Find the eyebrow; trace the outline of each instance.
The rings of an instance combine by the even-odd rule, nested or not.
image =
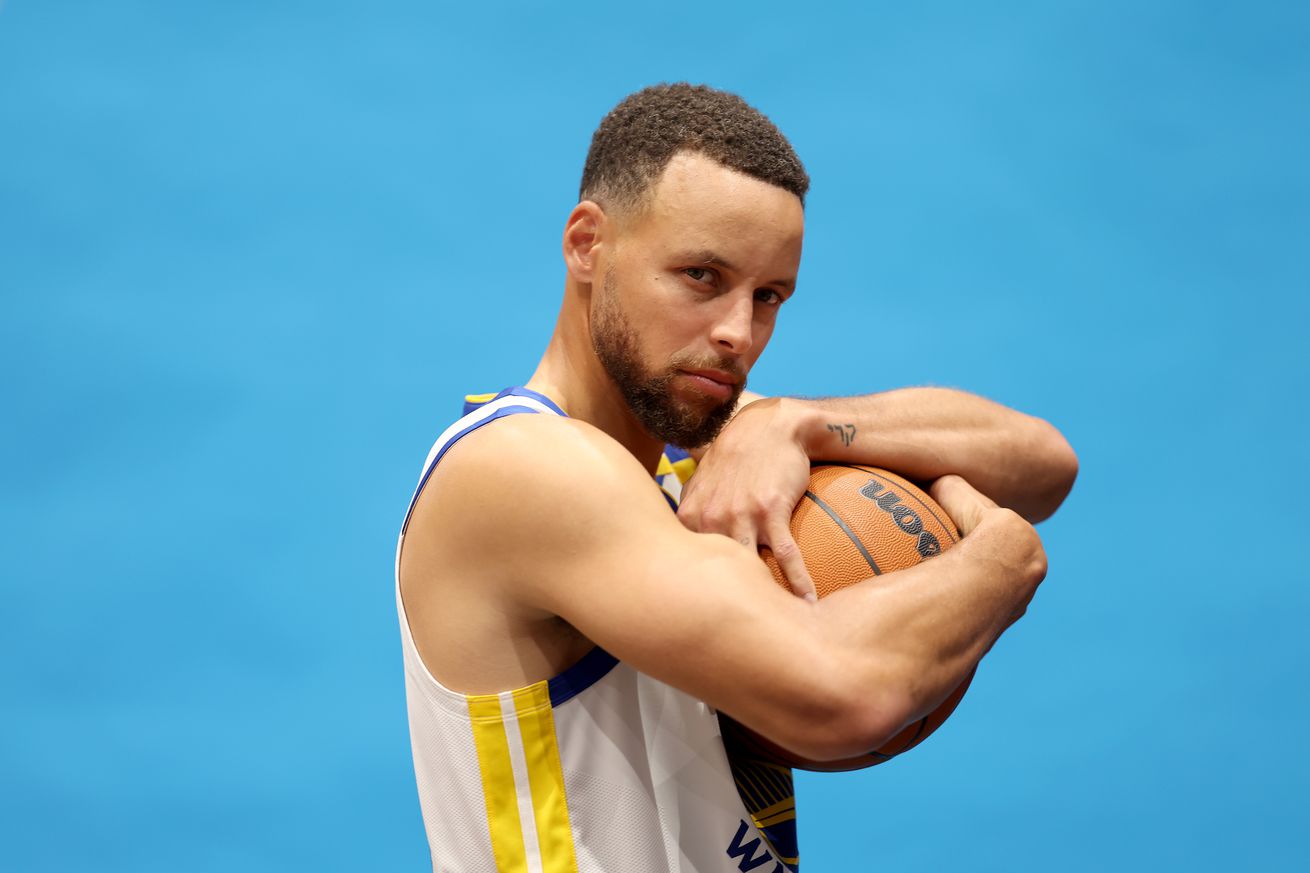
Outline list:
[[[679,256],[679,260],[720,267],[730,271],[737,272],[737,268],[731,263],[712,250],[705,249],[690,252]],[[795,280],[783,278],[774,280],[764,284],[781,286],[789,290],[795,290]]]

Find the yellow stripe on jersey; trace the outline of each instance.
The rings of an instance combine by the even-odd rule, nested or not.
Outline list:
[[[695,459],[688,457],[675,462],[670,463],[670,471],[675,473],[682,484],[686,484],[696,470],[696,463]]]
[[[758,826],[765,827],[786,820],[795,818],[795,800],[793,796],[752,813],[752,817]]]
[[[498,395],[494,392],[493,393],[475,394],[469,394],[465,396],[465,402],[472,404],[481,404],[489,402]]]
[[[787,821],[795,819],[796,813],[794,807],[771,816],[752,816],[757,826],[762,829]]]
[[[491,842],[497,868],[500,873],[521,873],[528,869],[508,742],[499,699],[496,695],[469,695],[467,699],[482,780]]]
[[[777,847],[767,829],[795,820],[796,816],[794,791],[791,771],[787,768],[741,754],[733,754],[730,749],[729,758],[739,795],[768,846],[784,863],[795,867],[799,861],[798,857],[785,856]]]
[[[654,477],[658,478],[674,472],[674,468],[666,454],[661,454],[657,466]]]
[[[528,771],[533,810],[542,860],[543,873],[577,873],[578,869],[566,798],[563,773],[547,683],[543,681],[514,691],[513,698]]]

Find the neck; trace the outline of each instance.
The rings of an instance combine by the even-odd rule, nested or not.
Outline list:
[[[550,342],[532,377],[525,386],[554,400],[569,416],[595,426],[619,442],[653,475],[664,446],[662,442],[648,434],[633,415],[619,390],[598,359],[592,346],[589,305],[591,286],[578,283],[570,277],[566,283],[563,303]]]

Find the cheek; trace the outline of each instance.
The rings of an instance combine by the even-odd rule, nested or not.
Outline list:
[[[776,325],[777,309],[769,311],[768,315],[757,318],[753,331],[754,335],[754,343],[753,354],[757,358],[772,337]]]
[[[677,310],[677,284],[646,265],[633,266],[616,276],[616,284],[624,309],[635,324],[644,328],[657,319],[667,319],[669,313]]]

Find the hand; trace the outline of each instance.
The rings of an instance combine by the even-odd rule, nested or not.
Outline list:
[[[967,537],[987,523],[987,541],[982,553],[1007,565],[1020,591],[1020,600],[1009,621],[1011,625],[1025,614],[1026,608],[1047,570],[1046,556],[1039,537],[1031,524],[1012,511],[1001,507],[958,475],[948,475],[935,480],[930,489],[930,494],[954,521],[962,536]]]
[[[815,589],[790,530],[791,515],[809,485],[810,461],[801,441],[799,424],[780,397],[759,400],[742,407],[709,448],[684,489],[677,517],[692,531],[727,535],[755,553],[761,545],[769,547],[795,593],[810,600],[816,599]]]
[[[987,510],[999,508],[997,503],[975,489],[962,477],[953,474],[940,477],[930,485],[930,495],[947,513],[955,523],[962,536],[967,536],[982,520]]]

